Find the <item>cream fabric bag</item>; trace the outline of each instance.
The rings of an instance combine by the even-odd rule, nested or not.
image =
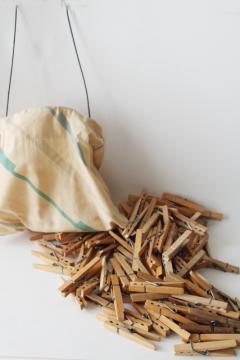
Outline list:
[[[68,108],[56,107],[44,107],[35,109],[26,110],[11,116],[0,119],[0,234],[6,234],[20,230],[29,229],[33,231],[50,232],[86,232],[108,230],[116,224],[123,227],[126,221],[112,202],[109,192],[98,170],[102,161],[104,141],[102,135],[101,128],[97,122],[81,115],[76,111]]]

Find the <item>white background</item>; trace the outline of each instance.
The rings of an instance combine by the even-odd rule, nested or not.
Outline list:
[[[240,149],[240,2],[232,0],[148,0],[71,0],[71,17],[77,44],[85,71],[90,97],[92,116],[103,125],[106,142],[106,151],[102,173],[116,201],[124,199],[129,192],[137,192],[143,189],[156,194],[166,190],[198,201],[208,208],[224,212],[225,220],[210,225],[210,246],[216,257],[240,265],[239,225],[240,181],[239,153]],[[65,299],[56,291],[62,280],[56,275],[33,270],[32,263],[36,260],[30,255],[31,245],[27,240],[27,235],[2,238],[0,244],[0,266],[1,280],[0,303],[0,353],[5,359],[9,356],[61,358],[89,360],[106,359],[158,359],[163,356],[171,359],[174,344],[179,338],[161,340],[158,352],[152,352],[103,329],[101,324],[95,320],[95,310],[81,312],[71,298]],[[55,105],[72,107],[87,114],[85,96],[68,28],[65,9],[60,0],[19,0],[19,12],[15,60],[10,106],[10,114],[28,107]],[[4,117],[12,44],[15,0],[0,0],[0,114]],[[234,296],[240,296],[239,276],[209,270],[203,273],[218,286]]]

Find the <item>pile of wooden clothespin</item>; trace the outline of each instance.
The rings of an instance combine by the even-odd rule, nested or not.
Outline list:
[[[106,328],[153,350],[156,348],[155,342],[173,332],[179,335],[183,342],[174,346],[175,355],[204,355],[227,356],[235,355],[235,349],[240,343],[240,301],[228,295],[205,279],[197,270],[204,268],[211,267],[227,272],[239,273],[239,268],[216,259],[210,254],[208,243],[207,219],[221,220],[222,214],[208,211],[198,204],[165,192],[160,198],[143,193],[139,195],[129,195],[128,200],[118,206],[128,219],[126,229],[116,228],[108,232],[90,233],[31,233],[31,240],[36,240],[42,251],[32,251],[34,255],[45,261],[45,264],[34,264],[35,268],[70,276],[59,289],[63,296],[74,295],[81,308],[86,308],[89,302],[99,304],[103,310],[96,318],[103,322]]]

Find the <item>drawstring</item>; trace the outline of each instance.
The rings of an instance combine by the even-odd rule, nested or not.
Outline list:
[[[6,116],[8,116],[9,102],[11,87],[12,78],[13,68],[14,58],[15,52],[16,34],[17,24],[18,6],[16,6],[15,9],[15,15],[14,30],[13,45],[12,50],[12,54],[11,65],[9,81],[7,97],[6,110]]]

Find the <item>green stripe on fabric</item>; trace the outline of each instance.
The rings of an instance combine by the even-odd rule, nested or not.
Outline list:
[[[54,206],[55,209],[60,213],[62,217],[70,223],[76,228],[85,232],[96,232],[98,231],[92,228],[80,221],[77,222],[72,219],[57,205],[55,201],[46,194],[36,187],[32,182],[32,181],[25,176],[18,173],[15,170],[16,165],[9,159],[7,157],[4,153],[2,149],[0,147],[0,162],[6,169],[7,170],[16,177],[24,181],[32,188],[34,192],[44,199],[49,203]]]
[[[56,113],[53,108],[49,107],[48,108],[48,109],[54,117],[65,129],[69,134],[71,139],[72,144],[73,144],[77,151],[82,161],[86,164],[82,150],[80,145],[75,138],[70,125],[67,119],[63,113],[61,112]]]

